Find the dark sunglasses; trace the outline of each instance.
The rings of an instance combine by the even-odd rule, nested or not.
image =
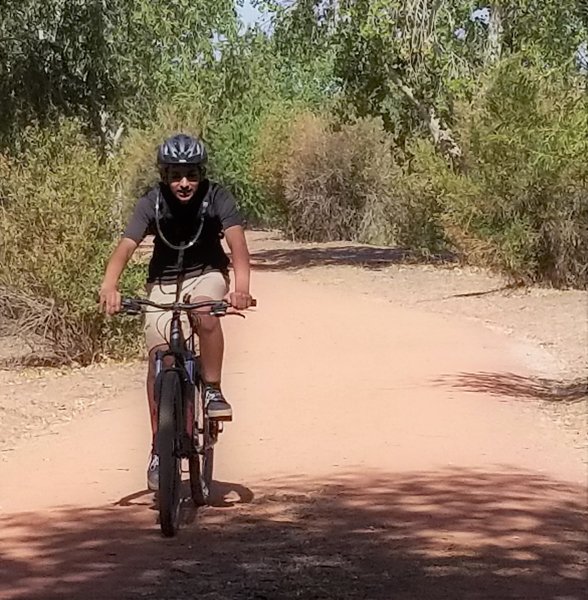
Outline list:
[[[172,167],[167,169],[167,177],[170,182],[176,182],[180,181],[185,177],[188,181],[195,182],[199,182],[202,178],[202,170],[197,167],[181,168]]]

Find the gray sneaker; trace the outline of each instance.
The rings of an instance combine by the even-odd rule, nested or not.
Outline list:
[[[159,491],[159,456],[152,451],[150,455],[147,472],[147,484],[150,491]]]
[[[207,409],[208,416],[212,419],[227,421],[232,421],[232,407],[225,399],[220,389],[206,385],[204,393],[204,402]]]

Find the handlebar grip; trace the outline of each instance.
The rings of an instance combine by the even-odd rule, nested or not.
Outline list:
[[[121,311],[131,315],[136,314],[141,314],[141,306],[137,303],[132,300],[133,299],[123,298],[121,301]]]

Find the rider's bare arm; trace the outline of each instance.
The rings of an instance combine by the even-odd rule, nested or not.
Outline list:
[[[121,239],[111,256],[108,262],[100,291],[100,305],[107,313],[111,315],[120,311],[121,307],[121,296],[118,290],[118,282],[125,268],[132,256],[138,246],[138,242],[126,237]]]
[[[238,309],[244,309],[251,306],[250,285],[250,258],[243,227],[239,225],[228,227],[224,232],[227,243],[231,252],[231,256],[235,277],[235,290],[230,296],[230,301],[233,306]]]

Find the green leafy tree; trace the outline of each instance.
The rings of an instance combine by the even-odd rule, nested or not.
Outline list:
[[[576,0],[565,0],[557,2],[553,0],[493,0],[488,3],[490,17],[488,28],[487,62],[495,62],[500,56],[516,54],[521,52],[539,55],[546,64],[552,66],[569,64],[573,65],[575,52],[582,41],[586,41],[587,30],[583,17],[587,7]]]
[[[233,0],[222,0],[212,3],[205,0],[133,0],[127,9],[128,30],[118,30],[116,61],[121,78],[129,83],[134,95],[125,99],[125,110],[137,123],[151,117],[159,104],[169,102],[177,97],[187,103],[210,102],[215,99],[213,90],[218,89],[218,61],[227,41],[232,42],[237,38],[238,22]]]
[[[127,92],[111,71],[112,43],[122,12],[122,3],[105,3],[94,0],[63,0],[52,2],[6,0],[0,6],[0,100],[3,108],[0,124],[0,134],[5,144],[14,138],[14,134],[34,120],[46,125],[51,123],[60,115],[81,117],[94,134],[104,138],[104,122],[109,108],[116,105],[120,97]]]
[[[306,0],[297,2],[262,2],[274,15],[274,35],[280,47],[293,55],[304,57],[313,52],[322,52],[325,47],[334,53],[334,82],[344,95],[344,113],[350,116],[377,116],[382,118],[386,127],[402,142],[416,134],[427,133],[444,153],[454,158],[461,156],[461,150],[449,127],[453,124],[456,100],[471,99],[480,85],[480,79],[489,65],[512,54],[524,52],[546,66],[573,65],[575,52],[580,42],[586,39],[586,11],[578,0],[496,0],[488,3],[488,19],[472,19],[472,13],[478,6],[470,0]]]
[[[98,138],[103,151],[107,150],[122,123],[141,123],[152,117],[158,104],[180,95],[193,102],[206,98],[208,90],[215,87],[215,68],[218,61],[218,47],[222,40],[236,39],[238,23],[233,0],[211,3],[204,0],[57,0],[49,3],[38,0],[8,0],[0,5],[0,101],[4,109],[0,125],[0,137],[4,144],[14,143],[22,129],[33,120],[49,126],[60,116],[80,117],[91,133]]]
[[[436,144],[451,156],[458,157],[461,152],[446,123],[451,120],[452,100],[450,83],[468,75],[470,67],[460,54],[455,51],[454,31],[461,16],[467,14],[469,3],[443,0],[435,2],[427,0],[345,0],[338,5],[334,34],[337,47],[335,70],[344,87],[347,102],[354,107],[359,116],[377,115],[383,119],[386,126],[402,140],[419,130],[424,130],[432,136]]]

